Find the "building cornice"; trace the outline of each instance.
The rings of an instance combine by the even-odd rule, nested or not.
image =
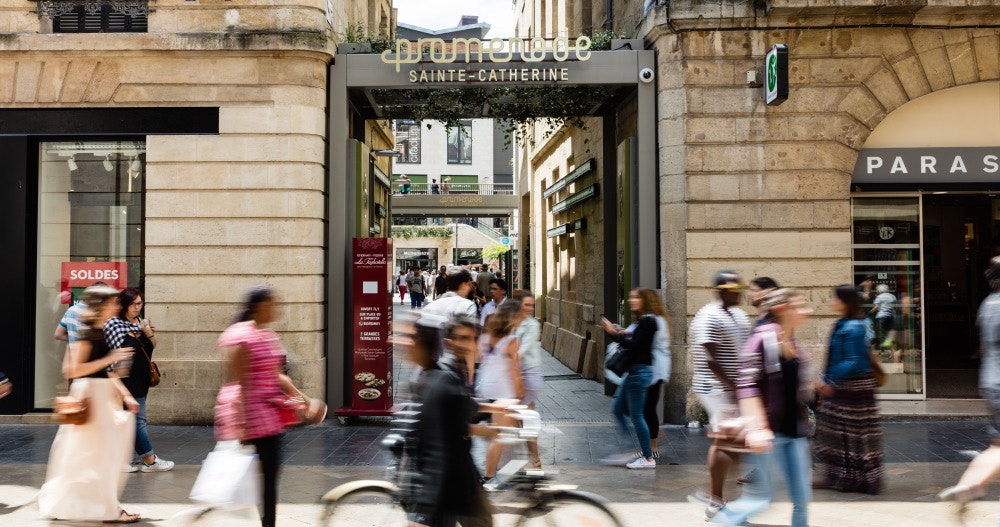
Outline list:
[[[267,52],[298,52],[317,53],[325,56],[328,61],[335,54],[335,42],[324,33],[307,31],[262,32],[188,33],[183,34],[127,33],[113,34],[101,33],[47,34],[7,34],[0,37],[0,52],[80,52],[89,53],[112,52],[121,53],[226,51]]]
[[[1000,0],[993,0],[977,5],[961,0],[951,0],[931,5],[925,0],[901,0],[873,2],[869,0],[838,0],[819,6],[807,0],[776,0],[751,2],[726,0],[720,3],[707,3],[696,0],[676,0],[667,5],[655,8],[653,27],[665,24],[673,32],[824,28],[847,27],[903,27],[949,29],[1000,27]],[[659,37],[651,27],[644,36],[648,39]]]

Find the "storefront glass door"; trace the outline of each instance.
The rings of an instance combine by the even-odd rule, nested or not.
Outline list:
[[[35,371],[34,408],[49,408],[55,395],[68,386],[61,373],[66,343],[52,338],[58,324],[69,306],[78,300],[83,289],[100,281],[117,288],[142,286],[142,266],[145,172],[145,143],[141,141],[86,141],[82,142],[44,142],[39,144],[37,220],[37,273],[35,327]]]
[[[921,196],[908,197],[857,197],[853,199],[852,252],[854,282],[862,299],[862,309],[872,324],[871,343],[888,376],[888,382],[880,388],[880,395],[896,398],[924,398],[923,333],[921,294],[922,274],[921,257]]]

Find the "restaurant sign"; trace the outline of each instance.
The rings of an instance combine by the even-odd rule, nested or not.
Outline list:
[[[1000,183],[1000,146],[997,147],[950,147],[928,148],[882,148],[862,149],[855,166],[852,183]]]
[[[394,66],[397,72],[402,72],[402,66],[429,62],[433,64],[497,64],[514,63],[509,67],[486,67],[478,69],[465,66],[452,68],[408,70],[407,75],[410,83],[477,83],[551,81],[569,81],[569,68],[551,65],[572,60],[585,61],[591,58],[591,39],[585,35],[572,40],[567,37],[545,39],[538,37],[527,39],[516,38],[506,39],[496,38],[486,41],[475,38],[459,38],[448,41],[438,38],[420,38],[414,42],[406,39],[397,39],[395,48],[384,51],[381,55],[382,62]],[[536,63],[546,62],[549,67],[542,67]]]

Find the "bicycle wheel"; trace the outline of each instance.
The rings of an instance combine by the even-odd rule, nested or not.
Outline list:
[[[391,492],[382,488],[362,488],[348,493],[339,499],[325,504],[321,524],[325,527],[405,527],[407,523],[406,513],[402,506]]]
[[[521,527],[622,527],[620,521],[599,496],[577,491],[564,491],[551,496],[544,501],[526,510],[517,525]]]

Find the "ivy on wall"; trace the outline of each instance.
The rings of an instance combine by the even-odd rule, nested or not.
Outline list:
[[[407,239],[416,238],[448,238],[454,235],[453,227],[433,226],[404,226],[394,225],[391,229],[391,237]]]

